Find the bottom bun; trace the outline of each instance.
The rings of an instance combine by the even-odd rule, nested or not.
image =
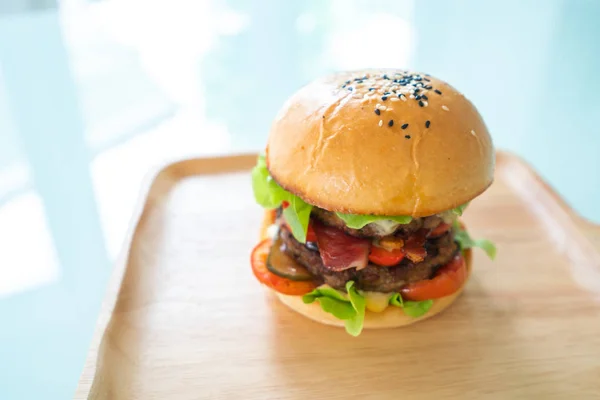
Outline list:
[[[433,300],[433,305],[427,313],[422,316],[417,318],[408,316],[399,308],[393,306],[389,306],[382,312],[374,312],[367,310],[365,314],[364,329],[370,329],[393,328],[405,326],[430,318],[446,309],[459,297],[463,290],[464,286],[453,294],[445,297]],[[285,295],[280,293],[275,293],[282,303],[302,315],[317,322],[328,325],[343,327],[345,322],[322,310],[317,300],[310,304],[303,303],[302,296]],[[467,250],[464,254],[465,260],[467,267],[467,283],[471,270],[471,251]]]
[[[366,309],[364,324],[364,329],[373,329],[392,328],[410,325],[434,316],[446,309],[459,297],[470,277],[472,266],[472,257],[471,250],[469,249],[463,252],[466,264],[467,272],[467,277],[463,286],[456,292],[452,295],[433,300],[433,304],[426,314],[418,318],[407,316],[399,307],[389,306],[382,312],[373,312]],[[323,310],[317,301],[310,304],[305,304],[302,300],[302,296],[288,295],[275,292],[280,301],[296,312],[310,319],[320,323],[333,326],[344,327],[344,321],[337,318]],[[274,222],[275,216],[273,212],[266,212],[263,221],[260,233],[261,233],[261,240],[267,237],[266,228]]]

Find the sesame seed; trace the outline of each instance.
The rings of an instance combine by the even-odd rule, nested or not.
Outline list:
[[[420,107],[424,107],[424,105],[425,105],[423,101],[419,100],[419,103],[418,103]]]
[[[353,91],[355,89],[352,87],[348,87],[349,92],[350,91]]]
[[[425,127],[428,128],[430,127],[430,122],[428,119],[425,124]]]
[[[401,95],[400,98],[402,101],[407,101],[405,96],[403,95]]]
[[[371,87],[367,90],[372,91],[376,89],[372,87]]]
[[[408,128],[409,125],[410,124],[406,123],[402,125],[401,128],[402,130],[403,128],[403,130]]]
[[[430,82],[430,79],[426,78],[423,78],[424,81]]]
[[[428,100],[428,97],[424,94],[422,94],[421,97],[422,99],[427,100]]]
[[[379,109],[377,107],[375,110],[375,114],[378,115],[382,114],[381,113]]]
[[[471,130],[471,134],[474,136],[476,136],[476,134],[474,130]]]
[[[389,78],[387,74],[384,74],[383,77],[383,79],[388,80],[389,80]]]
[[[420,95],[416,95],[415,98],[415,100],[419,100],[423,97]]]
[[[414,93],[413,95],[412,93],[409,97],[412,99],[415,99]]]
[[[380,120],[378,125],[379,125],[381,128],[383,124],[383,120]]]
[[[440,95],[443,93],[439,90],[437,89],[433,90],[436,91],[434,92]]]
[[[382,101],[386,101],[388,98],[388,96],[382,96],[381,100],[382,98]]]
[[[380,110],[384,111],[388,108],[387,107],[382,105],[382,106],[379,107]]]
[[[395,97],[393,97],[389,99],[393,102],[399,101],[399,98]]]
[[[410,139],[412,137],[409,135],[405,135],[406,140],[407,139]]]
[[[442,107],[441,108],[446,111],[449,111],[449,109],[446,105],[442,105]]]
[[[390,127],[392,127],[394,123],[394,121],[393,120],[389,120],[388,125]]]

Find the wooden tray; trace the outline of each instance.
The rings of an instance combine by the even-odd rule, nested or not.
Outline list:
[[[526,399],[600,399],[600,228],[578,218],[527,165],[514,156],[498,153],[496,181],[488,192],[472,203],[464,218],[474,236],[494,239],[500,253],[493,263],[479,251],[474,252],[474,274],[461,298],[444,313],[408,328],[365,332],[355,339],[340,329],[317,324],[288,310],[254,280],[249,267],[249,253],[257,240],[262,211],[253,201],[248,170],[255,164],[255,155],[181,161],[168,166],[155,175],[140,206],[138,220],[131,232],[131,244],[116,272],[75,398],[118,399],[413,399],[470,398]]]

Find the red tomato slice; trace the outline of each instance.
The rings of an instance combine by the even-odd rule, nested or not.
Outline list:
[[[393,266],[399,263],[405,256],[403,249],[396,249],[389,251],[383,248],[372,245],[370,251],[369,256],[369,260],[374,263],[381,266]]]
[[[429,232],[428,237],[435,237],[440,236],[448,231],[451,227],[451,225],[443,222]]]
[[[253,250],[251,256],[251,263],[253,274],[261,283],[274,290],[280,293],[290,295],[302,295],[312,291],[317,287],[312,281],[294,281],[275,275],[267,269],[266,262],[272,243],[271,239],[267,239],[260,242]]]
[[[312,221],[309,221],[308,227],[307,230],[306,241],[309,242],[317,242],[317,237],[312,224]]]
[[[306,242],[317,242],[317,237],[311,222],[310,220],[307,229]],[[288,223],[284,220],[283,219],[282,225],[290,232],[292,232],[291,228]]]
[[[467,277],[466,263],[462,255],[458,254],[451,262],[440,268],[432,279],[424,280],[410,284],[401,289],[401,296],[407,300],[418,301],[441,298],[453,294],[461,288]]]

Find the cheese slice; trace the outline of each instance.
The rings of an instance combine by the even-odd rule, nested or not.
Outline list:
[[[389,305],[389,301],[391,297],[391,293],[371,292],[360,292],[361,295],[365,297],[365,301],[367,310],[374,312],[383,312]]]

